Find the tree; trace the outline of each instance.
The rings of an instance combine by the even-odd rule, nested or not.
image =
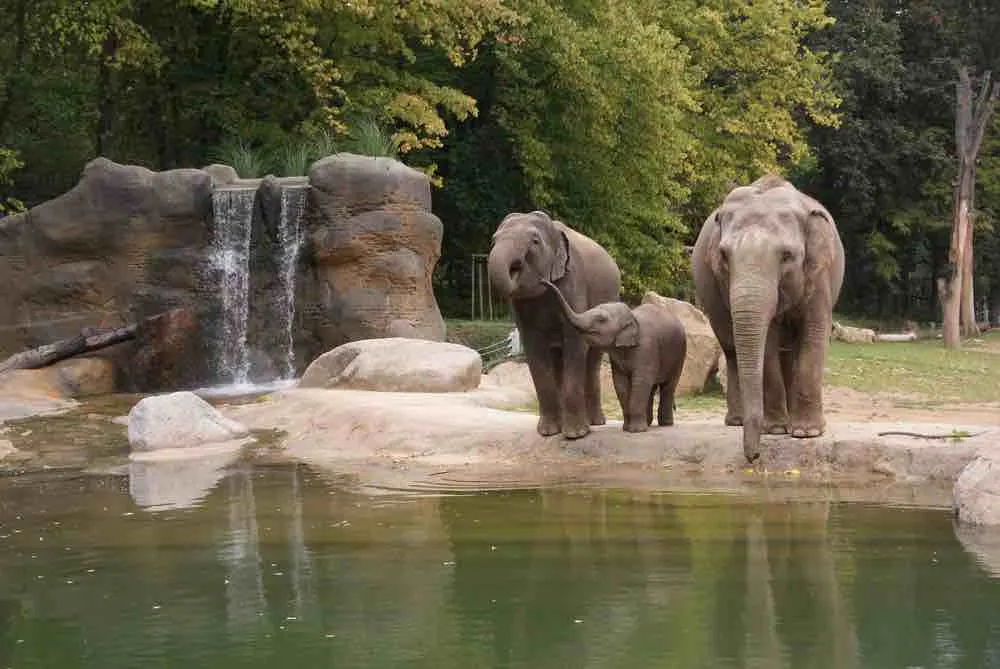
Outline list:
[[[997,99],[1000,95],[1000,82],[991,84],[991,74],[987,71],[979,83],[978,92],[974,95],[968,67],[959,65],[956,89],[955,146],[958,162],[958,170],[953,193],[952,229],[948,265],[938,284],[942,306],[944,345],[948,348],[959,348],[961,335],[978,334],[978,329],[975,320],[973,292],[973,228],[976,173],[976,161],[982,141]]]

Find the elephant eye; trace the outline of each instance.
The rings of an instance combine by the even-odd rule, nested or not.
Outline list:
[[[792,262],[795,258],[795,253],[789,250],[783,250],[781,258],[783,263],[788,263]]]
[[[541,241],[539,236],[533,236],[531,242],[532,240],[532,244],[536,245],[540,245]]]

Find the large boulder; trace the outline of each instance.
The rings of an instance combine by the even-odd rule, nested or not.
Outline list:
[[[111,361],[105,358],[97,357],[79,357],[61,361],[46,369],[55,374],[64,393],[72,398],[109,394],[115,391],[115,370]]]
[[[129,443],[134,451],[152,451],[162,449],[183,448],[242,439],[249,435],[249,431],[242,425],[225,417],[207,402],[191,392],[182,391],[173,393],[148,397],[141,400],[129,411],[127,423]]]
[[[396,392],[458,392],[471,390],[478,387],[482,373],[482,361],[476,350],[457,344],[404,338],[380,338],[351,342],[340,346],[324,354],[311,363],[301,378],[300,387],[339,388]]]
[[[1000,457],[982,454],[964,468],[955,482],[953,489],[953,509],[959,521],[972,525],[1000,525]]]
[[[139,321],[179,306],[197,310],[217,300],[218,287],[212,279],[210,262],[213,177],[201,170],[187,169],[154,172],[142,167],[118,164],[100,157],[87,164],[77,185],[69,191],[26,212],[0,220],[0,281],[7,288],[0,300],[0,321],[12,327],[0,328],[0,357],[77,335],[85,327],[112,328]],[[135,346],[127,342],[97,354],[114,361],[119,370],[128,369]],[[175,368],[205,372],[204,360],[192,356]],[[144,389],[143,379],[137,379],[136,390]],[[209,380],[203,372],[196,382]]]
[[[681,377],[676,392],[681,395],[688,394],[695,394],[703,392],[716,367],[721,348],[706,316],[695,306],[685,301],[662,296],[649,290],[643,297],[642,304],[654,304],[667,310],[681,321],[685,329],[687,344],[687,352]]]
[[[390,330],[398,332],[398,326],[389,326],[399,318],[414,325],[408,335],[441,342],[446,332],[433,292],[431,278],[440,253],[443,230],[442,222],[431,212],[430,182],[426,175],[395,160],[342,153],[317,161],[310,169],[309,219],[311,259],[316,269],[303,307],[310,315],[308,325],[324,351],[347,342],[382,337]]]

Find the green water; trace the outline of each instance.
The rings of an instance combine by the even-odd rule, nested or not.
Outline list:
[[[770,503],[740,498],[565,489],[443,496],[360,496],[301,467],[238,466],[217,483],[197,506],[153,511],[136,506],[126,477],[29,478],[0,479],[0,667],[186,667],[465,667],[838,667],[1000,667],[1000,583],[956,535],[949,513],[824,503]]]

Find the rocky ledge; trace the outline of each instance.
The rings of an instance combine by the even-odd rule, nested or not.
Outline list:
[[[525,403],[524,389],[500,386],[486,376],[482,386],[466,393],[408,393],[329,389],[289,389],[260,402],[226,408],[227,415],[254,429],[282,429],[288,456],[339,474],[352,474],[362,483],[377,488],[475,489],[568,482],[629,486],[651,486],[663,489],[736,490],[751,486],[816,493],[817,486],[840,493],[864,489],[860,498],[926,505],[951,505],[951,487],[965,468],[1000,435],[996,427],[883,424],[831,424],[825,436],[807,440],[767,436],[762,457],[752,468],[745,461],[739,444],[740,431],[713,421],[681,418],[676,425],[637,434],[624,433],[618,420],[594,429],[586,438],[568,442],[560,437],[541,438],[535,431],[536,415],[502,408]],[[927,439],[897,433],[950,434],[957,430],[974,436]]]

